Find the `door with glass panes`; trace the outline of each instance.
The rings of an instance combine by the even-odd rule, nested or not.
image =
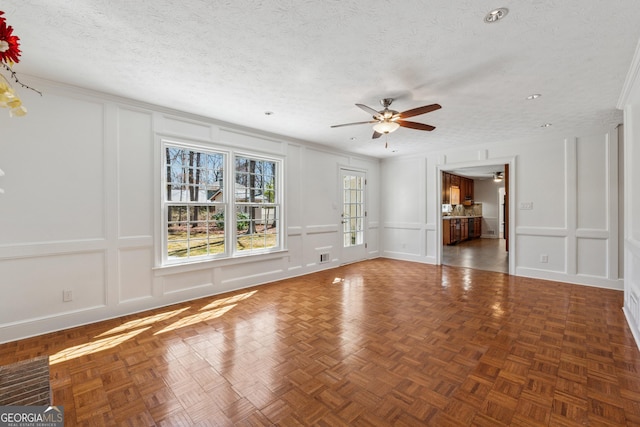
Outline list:
[[[340,197],[342,205],[341,219],[342,247],[342,263],[350,263],[362,260],[366,258],[366,221],[367,217],[366,208],[366,176],[364,172],[345,169],[341,169],[341,184]]]

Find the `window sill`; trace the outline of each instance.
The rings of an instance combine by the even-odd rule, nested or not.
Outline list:
[[[156,277],[214,268],[256,262],[278,259],[282,258],[288,254],[288,250],[285,249],[277,251],[262,254],[246,255],[241,255],[231,258],[201,260],[174,264],[168,264],[154,267],[153,270]]]

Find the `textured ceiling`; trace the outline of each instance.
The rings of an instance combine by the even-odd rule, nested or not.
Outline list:
[[[381,157],[527,137],[549,133],[570,133],[585,126],[616,125],[623,117],[615,107],[640,34],[640,5],[637,0],[530,0],[526,1],[428,0],[322,0],[182,0],[94,0],[4,0],[0,6],[21,40],[23,54],[14,71],[148,102],[354,152]],[[372,141],[370,125],[329,128],[335,124],[363,121],[372,118],[353,104],[362,103],[380,110],[380,98],[395,97],[393,108],[400,111],[439,102],[443,109],[411,119],[436,126],[433,133],[402,128],[388,136],[389,149],[384,148],[385,137]],[[501,22],[486,24],[482,18],[496,7],[507,7],[510,13]],[[540,92],[541,98],[528,102],[527,95]],[[553,123],[550,128],[540,128],[542,123]]]

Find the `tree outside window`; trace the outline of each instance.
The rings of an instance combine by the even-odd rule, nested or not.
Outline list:
[[[205,149],[184,144],[164,142],[164,227],[165,231],[164,261],[174,263],[199,259],[232,257],[236,255],[257,254],[279,249],[281,245],[280,203],[278,189],[281,160],[243,155],[237,156],[227,152]],[[233,182],[233,188],[229,188],[225,183]],[[225,167],[231,161],[234,167]]]

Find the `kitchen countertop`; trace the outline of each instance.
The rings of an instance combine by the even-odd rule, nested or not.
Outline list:
[[[482,218],[482,216],[480,215],[471,215],[469,216],[443,216],[442,219],[445,220],[455,219],[470,218]]]

